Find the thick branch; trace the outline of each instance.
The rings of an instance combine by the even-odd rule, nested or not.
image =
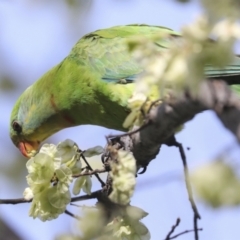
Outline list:
[[[91,171],[85,172],[78,174],[72,175],[73,178],[77,178],[83,176],[89,176],[94,175],[100,173],[104,173],[108,171],[105,169],[95,169]]]
[[[223,122],[224,126],[234,133],[240,141],[240,98],[222,81],[214,80],[212,81],[206,81],[202,82],[195,96],[191,96],[187,91],[184,95],[176,97],[172,97],[166,102],[157,107],[153,107],[149,112],[148,119],[149,125],[140,131],[135,133],[130,136],[125,136],[121,138],[121,142],[123,142],[125,149],[132,151],[137,161],[138,167],[147,166],[149,162],[155,158],[159,151],[161,144],[164,144],[175,132],[181,125],[190,120],[197,114],[205,110],[211,109],[215,111],[220,120]]]

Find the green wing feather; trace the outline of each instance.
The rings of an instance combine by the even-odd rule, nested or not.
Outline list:
[[[220,78],[224,80],[230,84],[239,84],[240,82],[239,73],[240,75],[240,58],[237,56],[235,56],[232,63],[229,65],[223,68],[217,68],[209,66],[206,66],[206,68],[205,73],[208,78]]]
[[[127,40],[135,36],[143,36],[147,38],[150,38],[160,33],[167,33],[171,36],[180,36],[179,34],[168,28],[156,26],[140,25],[129,25],[125,26],[118,26],[107,29],[99,30],[84,36],[74,47],[68,57],[74,59],[79,64],[87,66],[93,71],[99,74],[103,80],[110,82],[119,82],[119,80],[124,79],[130,82],[135,80],[137,77],[143,70],[135,60],[134,60],[129,52],[127,45]],[[169,47],[172,39],[165,37],[157,42],[157,45],[162,48]]]
[[[68,58],[72,58],[79,63],[78,64],[87,66],[100,75],[103,81],[121,83],[120,79],[124,79],[127,82],[132,82],[136,80],[139,74],[143,72],[143,70],[138,63],[134,61],[131,55],[128,51],[126,43],[127,40],[135,36],[143,36],[147,38],[151,38],[159,34],[168,33],[163,38],[158,40],[156,43],[160,50],[163,49],[170,48],[172,44],[179,40],[180,34],[168,28],[164,27],[144,25],[129,25],[125,26],[118,26],[106,29],[99,30],[86,35],[82,38],[79,41],[72,50]],[[232,64],[224,68],[215,68],[210,66],[206,66],[205,75],[209,78],[222,79],[231,84],[240,84],[240,58],[236,56]]]

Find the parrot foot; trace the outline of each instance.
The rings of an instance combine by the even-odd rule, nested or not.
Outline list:
[[[147,166],[143,166],[145,167],[142,167],[142,171],[141,171],[136,174],[142,174],[146,172],[147,168]]]
[[[117,149],[118,150],[124,147],[122,142],[120,141],[120,137],[118,136],[111,137],[107,136],[106,138],[107,140],[107,144],[104,149],[103,154],[101,156],[101,160],[103,164],[105,164],[109,158],[110,154],[109,151],[109,147],[113,147]]]

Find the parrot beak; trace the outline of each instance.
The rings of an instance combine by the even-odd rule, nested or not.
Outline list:
[[[21,152],[25,157],[30,158],[34,156],[36,154],[40,144],[38,143],[40,142],[28,142],[24,141],[26,142],[20,142],[18,146],[18,147]]]

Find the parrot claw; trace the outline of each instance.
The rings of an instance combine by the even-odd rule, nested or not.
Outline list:
[[[109,156],[108,152],[106,150],[101,156],[101,160],[103,164],[105,164]]]
[[[141,172],[136,173],[138,174],[142,174],[146,172],[147,168],[147,166],[144,166]]]

